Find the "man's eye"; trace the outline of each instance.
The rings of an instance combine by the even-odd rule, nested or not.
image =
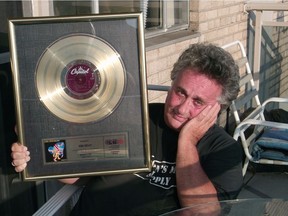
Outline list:
[[[203,106],[204,103],[202,102],[204,101],[196,100],[194,102],[195,106]]]
[[[180,91],[177,93],[177,94],[181,96],[184,96],[184,93]]]
[[[180,96],[184,96],[185,95],[184,91],[183,91],[179,89],[177,89],[176,92],[176,94]]]

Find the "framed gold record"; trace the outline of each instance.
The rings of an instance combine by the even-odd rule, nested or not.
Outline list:
[[[146,80],[144,34],[142,13],[119,14],[63,17],[47,17],[16,19],[9,20],[9,31],[11,62],[13,76],[19,141],[29,149],[31,158],[21,177],[26,181],[43,179],[76,177],[96,175],[108,175],[122,173],[131,173],[151,170],[150,155],[149,122]]]

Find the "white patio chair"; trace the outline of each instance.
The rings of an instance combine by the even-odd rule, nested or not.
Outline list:
[[[288,102],[287,98],[272,97],[268,99],[261,104],[258,96],[258,92],[255,85],[244,47],[239,40],[223,46],[223,48],[233,53],[233,56],[240,56],[236,60],[240,70],[240,87],[241,89],[238,98],[234,101],[230,107],[236,123],[236,128],[233,135],[234,139],[238,140],[239,136],[246,156],[243,168],[243,176],[246,173],[249,161],[254,163],[265,164],[288,165],[288,158],[285,158],[285,153],[288,152],[288,130],[288,124],[269,121],[265,120],[264,112],[265,108],[268,103],[277,103]],[[245,110],[253,110],[243,120],[239,119]],[[277,133],[276,136],[273,130],[273,133],[270,129],[276,129]],[[279,137],[283,135],[285,140]],[[269,130],[268,137],[266,135]],[[266,137],[263,138],[264,133]]]

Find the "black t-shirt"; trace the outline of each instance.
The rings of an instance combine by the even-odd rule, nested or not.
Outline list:
[[[175,209],[180,208],[177,196],[176,178],[175,174],[176,170],[176,160],[178,133],[167,126],[164,121],[164,104],[149,104],[150,126],[150,135],[152,169],[150,173],[127,174],[100,176],[95,177],[90,180],[84,189],[71,215],[93,215],[102,216],[102,215],[149,216],[158,215]],[[197,145],[201,164],[207,175],[217,189],[219,199],[234,199],[237,195],[242,185],[242,149],[240,145],[220,127],[213,125]]]

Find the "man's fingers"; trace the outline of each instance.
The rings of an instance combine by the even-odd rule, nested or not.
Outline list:
[[[214,119],[216,119],[218,114],[220,110],[220,105],[217,103],[216,102],[213,106],[209,105],[203,109],[201,113],[200,112],[198,116],[196,116],[196,118],[197,120],[201,122],[201,121],[205,121],[210,120],[214,121]]]
[[[28,160],[29,162],[30,160],[30,153],[27,149],[27,147],[19,143],[13,143],[11,147],[12,153],[11,151],[11,156],[12,160],[11,165],[15,167],[14,168],[16,172],[20,172],[24,170],[26,168]]]
[[[29,157],[31,156],[26,156],[25,158],[21,159],[14,159],[11,164],[12,164],[12,167],[13,165],[16,172],[20,172],[24,170],[26,168],[28,160],[29,162],[31,158]]]
[[[27,147],[19,143],[16,142],[12,144],[11,149],[13,151],[27,151]]]
[[[23,164],[24,163],[30,161],[30,152],[26,151],[28,152],[23,153],[25,152],[15,152],[11,154],[11,156],[13,160],[15,166],[20,165],[22,161]]]
[[[16,167],[20,166],[26,163],[28,161],[25,161],[30,159],[28,157],[27,159],[25,158],[21,159],[14,160],[12,161],[12,165],[14,165]]]
[[[19,165],[21,166],[16,166],[15,169],[16,172],[21,172],[26,168],[27,164],[27,163],[23,164]]]
[[[12,159],[16,160],[18,159],[22,159],[26,157],[30,156],[30,152],[26,150],[28,149],[27,148],[23,150],[13,151],[12,151],[11,155]]]

